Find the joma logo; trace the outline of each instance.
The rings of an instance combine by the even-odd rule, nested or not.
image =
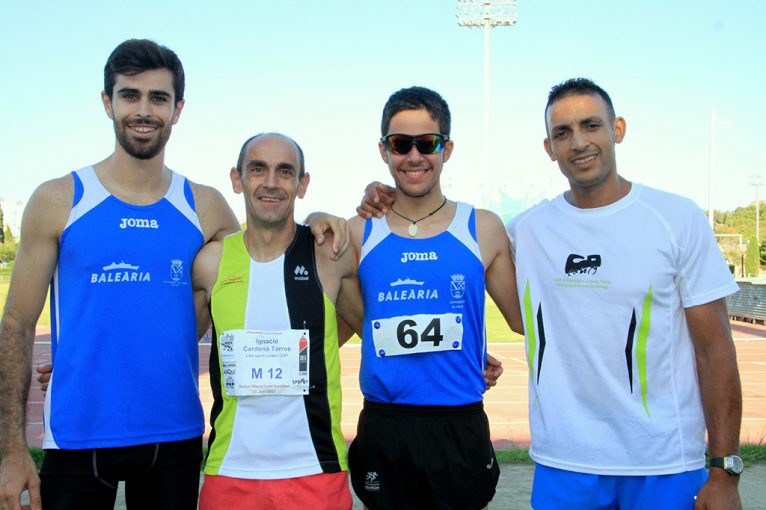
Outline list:
[[[159,227],[158,221],[154,219],[134,218],[122,218],[119,226],[121,229],[132,228],[147,228],[158,229]]]
[[[432,251],[430,252],[403,252],[402,255],[401,262],[405,263],[409,261],[425,261],[438,260],[437,253]]]

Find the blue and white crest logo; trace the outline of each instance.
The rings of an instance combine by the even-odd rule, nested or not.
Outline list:
[[[182,260],[178,259],[171,260],[170,276],[171,280],[177,282],[181,280],[183,275],[183,264]]]
[[[455,274],[451,276],[450,289],[450,293],[453,298],[458,299],[462,298],[465,292],[465,276],[462,274]]]

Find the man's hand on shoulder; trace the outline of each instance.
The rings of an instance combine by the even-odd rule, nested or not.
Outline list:
[[[328,237],[332,240],[330,244],[331,250],[330,259],[337,260],[345,253],[349,246],[350,241],[347,221],[343,218],[338,217],[324,212],[313,212],[306,218],[305,223],[308,224],[318,246],[322,246]]]
[[[363,218],[368,219],[374,216],[379,218],[383,216],[388,212],[388,208],[393,204],[395,197],[395,188],[386,185],[376,181],[367,185],[361,204],[356,209],[358,215]]]

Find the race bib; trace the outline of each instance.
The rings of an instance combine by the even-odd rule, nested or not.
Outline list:
[[[372,336],[377,357],[381,357],[447,351],[461,350],[463,334],[462,314],[448,313],[444,314],[424,314],[409,316],[402,316],[385,319],[372,320]]]
[[[222,333],[219,338],[219,353],[222,367],[225,390],[229,396],[302,395],[309,393],[309,364],[310,342],[308,330],[289,330],[270,332],[247,330],[229,330]]]

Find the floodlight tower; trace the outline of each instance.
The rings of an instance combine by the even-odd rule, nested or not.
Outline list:
[[[760,251],[760,209],[759,192],[759,188],[763,186],[763,175],[748,175],[749,184],[755,188],[755,198],[756,220],[756,238],[757,244]]]
[[[517,0],[457,0],[456,15],[460,26],[472,28],[482,27],[484,36],[483,43],[483,61],[484,65],[483,86],[483,161],[488,186],[490,183],[490,145],[489,141],[490,133],[490,29],[497,26],[514,26],[516,22]]]

